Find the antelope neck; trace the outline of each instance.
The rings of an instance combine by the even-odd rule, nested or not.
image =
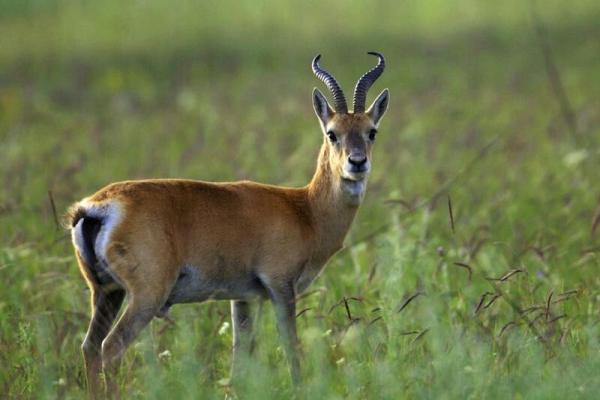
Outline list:
[[[326,247],[338,248],[342,246],[343,241],[350,227],[358,209],[360,201],[349,201],[347,194],[344,191],[342,177],[337,175],[332,171],[328,161],[329,155],[329,148],[325,142],[321,148],[315,173],[311,181],[306,188],[317,235],[317,242]]]

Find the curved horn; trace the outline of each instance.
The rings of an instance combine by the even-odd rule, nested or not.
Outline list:
[[[312,69],[317,78],[324,82],[332,94],[334,99],[334,108],[337,113],[344,113],[344,114],[348,112],[346,100],[342,90],[340,86],[336,80],[329,72],[325,70],[320,67],[319,62],[321,55],[319,54],[312,60]]]
[[[353,104],[354,113],[361,113],[365,111],[366,96],[369,89],[372,85],[379,77],[383,73],[385,66],[385,60],[382,54],[375,52],[368,52],[368,54],[377,56],[379,59],[378,64],[373,68],[364,74],[358,81],[355,87],[354,93]]]

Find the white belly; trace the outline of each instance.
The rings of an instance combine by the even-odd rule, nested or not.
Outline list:
[[[184,266],[167,300],[167,304],[202,302],[208,300],[236,300],[247,299],[255,297],[266,297],[267,293],[257,276],[249,275],[246,277],[241,277],[233,281],[225,280],[212,280],[203,275],[200,267],[192,266]]]

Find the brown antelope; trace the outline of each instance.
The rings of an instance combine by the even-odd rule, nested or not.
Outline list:
[[[89,389],[93,396],[101,392],[100,372],[104,370],[108,392],[116,391],[114,376],[123,353],[145,326],[156,316],[164,316],[172,304],[204,301],[211,299],[231,300],[233,335],[233,367],[241,355],[249,353],[252,324],[249,300],[269,298],[275,307],[278,327],[294,380],[299,378],[298,343],[295,318],[295,296],[304,290],[319,274],[330,257],[340,249],[364,195],[371,166],[371,154],[379,123],[387,108],[389,94],[386,88],[366,111],[365,104],[367,91],[384,70],[384,56],[373,52],[379,63],[359,79],[354,90],[354,111],[349,113],[343,92],[334,77],[319,66],[320,54],[313,59],[312,68],[317,77],[324,82],[333,95],[333,109],[318,88],[313,90],[313,105],[324,135],[315,173],[309,184],[301,188],[289,188],[249,182],[219,183],[173,179],[154,179],[112,183],[72,206],[67,215],[79,268],[91,291],[92,316],[82,347]],[[117,322],[113,325],[125,296],[128,300],[126,308]]]

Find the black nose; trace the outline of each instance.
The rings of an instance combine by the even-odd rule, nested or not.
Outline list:
[[[367,157],[366,157],[362,155],[351,155],[348,157],[348,161],[354,168],[359,169],[365,165],[367,161]]]

